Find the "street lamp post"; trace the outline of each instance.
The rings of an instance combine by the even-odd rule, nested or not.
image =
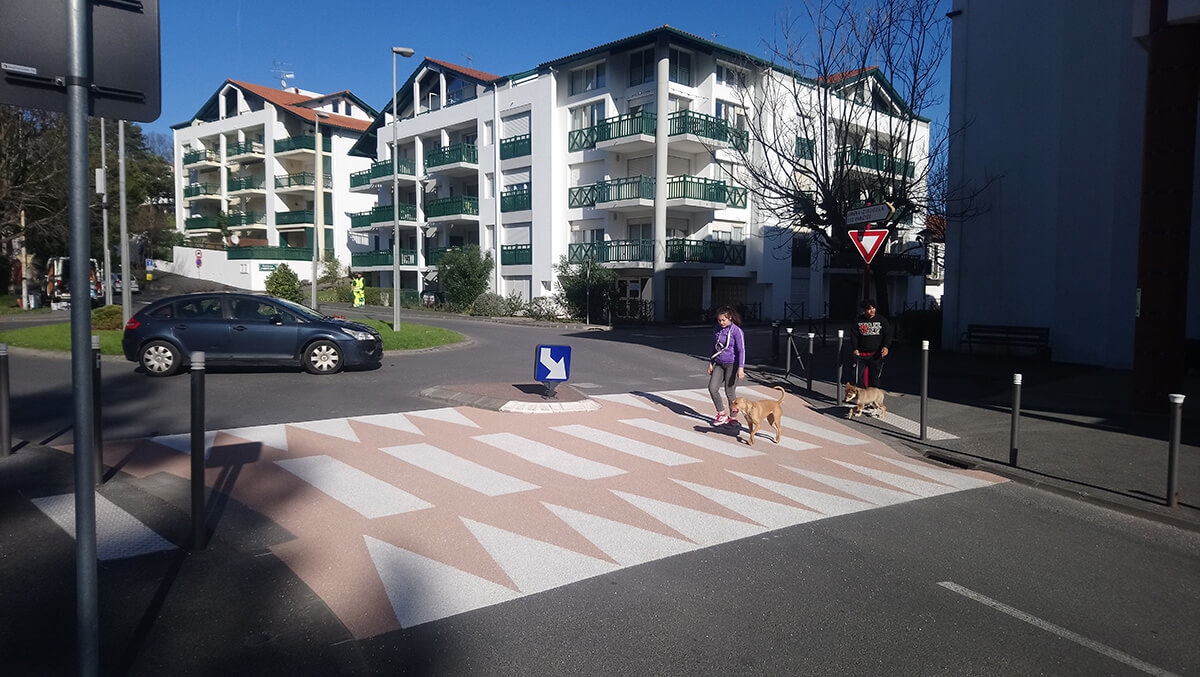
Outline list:
[[[329,114],[321,111],[314,111],[315,117],[315,142],[316,160],[314,188],[314,215],[312,267],[311,304],[313,311],[317,310],[317,288],[320,246],[322,241],[324,212],[323,187],[323,148],[320,127],[320,120],[329,118]]]
[[[398,194],[398,122],[397,105],[398,93],[396,81],[396,55],[407,57],[413,56],[415,50],[405,47],[392,47],[392,87],[393,91],[392,110],[392,143],[393,187],[392,193],[393,211],[393,286],[392,302],[393,312],[393,331],[398,332],[401,328],[399,304],[400,294],[400,246],[399,223]],[[420,269],[416,275],[421,275]]]

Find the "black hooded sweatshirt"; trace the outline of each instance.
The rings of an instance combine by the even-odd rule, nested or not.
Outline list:
[[[856,329],[857,336],[856,343],[856,349],[862,353],[877,354],[881,348],[889,348],[892,340],[892,329],[887,319],[877,312],[874,318],[867,318],[863,313],[857,318]]]

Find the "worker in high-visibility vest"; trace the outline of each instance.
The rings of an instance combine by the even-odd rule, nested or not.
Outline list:
[[[361,273],[356,273],[353,282],[352,290],[353,292],[353,307],[363,307],[365,304],[365,281]]]

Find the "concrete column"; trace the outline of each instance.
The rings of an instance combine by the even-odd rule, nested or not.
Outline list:
[[[419,178],[425,175],[423,141],[420,136],[414,136],[414,174],[418,179],[416,183],[415,197],[417,229],[415,246],[417,267],[416,284],[416,291],[420,294],[423,290],[423,273],[425,264],[424,243],[423,235],[425,223],[424,196],[423,186]]]
[[[492,136],[491,141],[493,145],[493,174],[492,189],[494,222],[491,241],[489,245],[493,251],[494,261],[492,291],[497,294],[502,294],[502,274],[500,256],[500,239],[502,220],[500,197],[502,183],[501,161],[500,156],[501,122],[499,111],[498,85],[492,84]],[[481,218],[480,223],[480,238],[481,248],[485,241],[486,227]]]
[[[669,48],[665,39],[660,39],[656,48],[656,111],[657,115],[655,141],[654,258],[653,287],[654,321],[664,321],[666,317],[666,275],[665,246],[667,222],[667,212],[666,207],[667,189],[669,89]]]
[[[420,87],[419,78],[415,78],[412,86],[413,94],[413,102],[414,116],[421,113]]]

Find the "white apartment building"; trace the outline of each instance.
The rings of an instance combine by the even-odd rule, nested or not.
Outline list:
[[[734,148],[748,143],[743,99],[765,78],[787,77],[767,63],[667,26],[541,64],[526,72],[502,77],[426,58],[395,94],[399,120],[392,120],[390,101],[351,152],[376,161],[350,177],[351,190],[370,197],[375,207],[351,216],[352,266],[374,286],[392,286],[394,231],[399,229],[400,287],[422,291],[436,281],[436,262],[447,248],[477,244],[497,260],[493,289],[503,295],[516,292],[529,299],[555,294],[554,266],[563,258],[575,262],[591,257],[618,273],[622,315],[672,321],[697,320],[705,309],[724,304],[743,305],[762,319],[782,317],[797,300],[820,317],[843,276],[854,296],[863,277],[857,268],[821,260],[793,266],[793,230],[780,227],[748,197]],[[923,277],[906,276],[895,285],[896,307],[923,296]],[[909,156],[922,157],[928,145],[927,127]],[[398,192],[392,198],[393,158],[398,168]],[[868,76],[846,85],[868,87],[876,76]],[[870,172],[870,162],[847,160]]]
[[[303,280],[311,279],[314,230],[322,232],[322,258],[334,255],[344,265],[349,262],[350,214],[369,208],[374,200],[350,189],[349,175],[371,163],[348,153],[377,113],[349,91],[323,95],[294,88],[282,90],[227,79],[190,120],[174,126],[176,223],[191,245],[177,254],[171,272],[208,279],[252,290],[264,290],[265,277],[281,262],[287,262]],[[323,226],[316,229],[317,176],[319,172],[323,199]],[[323,162],[318,173],[316,143],[320,131]]]

